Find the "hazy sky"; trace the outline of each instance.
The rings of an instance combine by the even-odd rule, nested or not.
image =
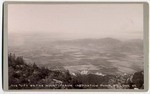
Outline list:
[[[69,38],[75,39],[78,38],[101,38],[106,37],[123,38],[127,39],[138,38],[143,38],[143,5],[141,4],[9,4],[8,7],[8,31],[9,35],[15,34],[17,33],[21,35],[32,35],[36,34],[36,35],[40,34],[45,35],[52,38]]]

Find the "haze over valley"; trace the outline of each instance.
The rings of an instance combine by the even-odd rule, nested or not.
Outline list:
[[[90,73],[101,74],[128,74],[133,73],[140,70],[143,70],[143,40],[141,39],[135,39],[125,40],[123,41],[118,39],[112,38],[104,38],[96,39],[92,38],[84,39],[61,40],[57,40],[45,39],[37,39],[31,38],[34,36],[27,36],[29,37],[22,41],[18,39],[16,43],[16,40],[14,36],[11,40],[11,36],[9,39],[9,53],[14,53],[18,56],[23,56],[23,57],[27,63],[31,63],[35,62],[37,65],[42,66],[48,67],[49,69],[60,70],[66,69],[70,71],[70,73],[77,73],[86,74]]]

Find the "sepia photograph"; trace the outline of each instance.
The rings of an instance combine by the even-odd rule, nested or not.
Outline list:
[[[143,90],[144,88],[144,28],[144,13],[143,15],[144,9],[143,3],[15,3],[7,3],[7,22],[8,58],[8,90],[43,89],[108,89],[112,90],[116,89],[120,90],[124,89],[129,90]]]

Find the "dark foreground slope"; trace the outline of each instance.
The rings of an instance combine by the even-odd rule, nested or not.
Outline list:
[[[37,66],[34,62],[33,64],[28,64],[24,61],[23,57],[16,57],[15,54],[11,54],[11,52],[8,57],[9,69],[9,89],[93,89],[91,88],[98,89],[132,89],[136,87],[136,88],[143,89],[143,71],[137,72],[133,74],[129,75],[104,75],[106,76],[92,74],[88,74],[84,75],[80,74],[71,75],[68,70],[55,70],[49,69],[45,67],[41,67]]]

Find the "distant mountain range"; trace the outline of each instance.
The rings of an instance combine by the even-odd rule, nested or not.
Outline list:
[[[99,48],[101,50],[110,51],[123,52],[141,54],[143,53],[143,40],[141,39],[135,39],[123,41],[117,40],[119,39],[109,38],[104,38],[100,39],[86,39],[70,40],[65,40],[55,41],[54,44],[61,45],[71,45],[84,47]]]

